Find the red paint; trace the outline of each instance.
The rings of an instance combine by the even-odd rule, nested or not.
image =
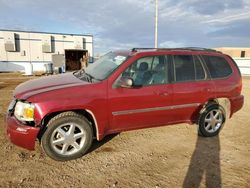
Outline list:
[[[7,116],[6,121],[7,125],[7,135],[11,142],[18,146],[22,147],[29,150],[34,150],[35,145],[35,141],[37,137],[37,135],[40,129],[29,126],[24,126],[13,117]],[[20,128],[24,131],[19,131],[18,128]]]
[[[14,94],[17,99],[24,100],[35,104],[35,127],[23,125],[13,117],[7,116],[7,133],[13,143],[27,149],[34,149],[35,141],[43,119],[48,115],[55,112],[60,112],[72,110],[87,110],[92,112],[97,123],[98,133],[97,137],[101,140],[106,135],[111,133],[130,130],[184,122],[194,123],[198,116],[199,111],[208,100],[220,97],[227,97],[231,102],[231,115],[241,109],[244,102],[244,98],[241,94],[242,83],[240,74],[238,72],[237,68],[230,58],[222,54],[213,52],[193,51],[160,51],[153,51],[129,52],[119,52],[131,56],[131,57],[106,79],[96,83],[91,83],[83,81],[77,78],[71,73],[45,77],[38,79],[29,81],[18,86],[15,91]],[[164,54],[190,54],[197,55],[201,54],[222,56],[227,59],[233,70],[233,74],[226,78],[214,80],[207,80],[165,84],[161,85],[154,85],[137,88],[112,88],[113,84],[118,77],[128,66],[141,57],[153,55],[162,55]],[[143,109],[154,109],[160,107],[177,106],[188,104],[197,104],[201,105],[185,108],[154,110],[147,112],[119,115],[112,114],[112,112],[119,112],[128,110]],[[23,128],[28,131],[26,133],[15,130],[19,127]]]

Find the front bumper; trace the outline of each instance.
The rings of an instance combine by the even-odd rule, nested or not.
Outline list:
[[[29,150],[34,150],[35,148],[35,142],[40,128],[33,127],[24,125],[17,121],[14,116],[7,115],[6,120],[7,128],[7,135],[11,142],[16,145]]]

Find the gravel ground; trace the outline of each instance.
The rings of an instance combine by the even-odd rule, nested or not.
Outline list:
[[[133,131],[125,132],[120,134],[108,136],[102,142],[95,142],[90,152],[82,158],[76,160],[65,162],[61,162],[53,161],[44,154],[38,143],[35,151],[28,151],[15,146],[10,143],[6,137],[4,119],[7,106],[11,99],[13,90],[18,84],[35,77],[25,77],[19,74],[7,73],[0,73],[0,187],[101,187],[151,187],[155,188],[166,187],[250,187],[249,183],[250,179],[250,138],[248,133],[250,132],[250,78],[243,78],[243,93],[245,97],[245,104],[242,110],[235,114],[233,118],[227,121],[219,137],[207,138],[198,137],[196,127],[185,124]]]

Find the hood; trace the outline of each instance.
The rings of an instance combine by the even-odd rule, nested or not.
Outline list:
[[[75,86],[77,85],[88,84],[88,82],[83,81],[77,78],[72,74],[74,73],[65,73],[67,74],[62,74],[44,77],[28,81],[21,84],[17,86],[14,92],[14,96],[19,99],[24,99],[24,100],[30,97],[31,96],[53,90],[58,89]]]

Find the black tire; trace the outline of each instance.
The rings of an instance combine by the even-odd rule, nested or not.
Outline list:
[[[54,117],[48,122],[46,130],[42,136],[41,140],[41,144],[43,149],[48,156],[55,160],[61,161],[65,161],[75,159],[83,156],[88,150],[91,147],[93,139],[93,130],[91,125],[87,119],[83,115],[70,111],[68,112],[64,112]]]
[[[218,135],[223,126],[225,122],[225,111],[220,105],[216,104],[209,104],[205,109],[200,115],[198,122],[198,134],[199,136],[210,137]],[[218,111],[218,116],[217,114]],[[211,122],[210,120],[211,118]]]

